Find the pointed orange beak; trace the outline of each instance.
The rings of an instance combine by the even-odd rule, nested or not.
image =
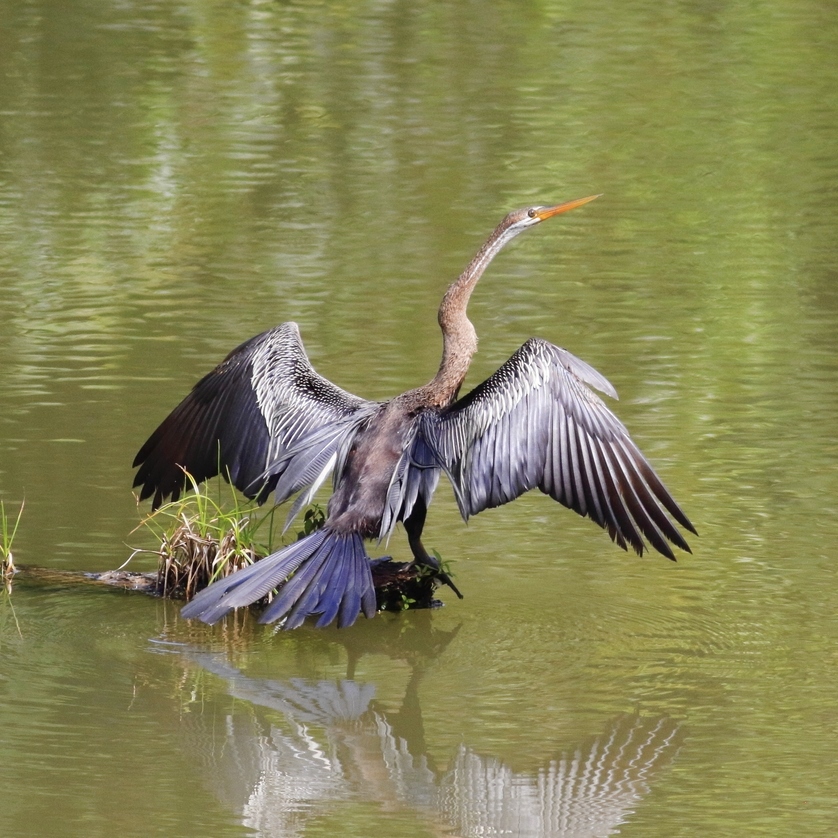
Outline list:
[[[537,218],[542,221],[561,213],[574,209],[588,203],[601,196],[602,192],[600,194],[569,201],[552,207],[546,208],[536,211]]]

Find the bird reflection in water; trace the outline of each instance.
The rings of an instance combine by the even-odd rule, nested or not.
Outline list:
[[[613,835],[647,793],[655,776],[673,761],[680,743],[680,727],[669,718],[626,715],[614,719],[600,735],[555,758],[533,773],[515,771],[497,758],[483,755],[463,743],[446,770],[437,770],[425,744],[418,695],[421,668],[414,669],[399,713],[386,713],[375,703],[375,684],[353,680],[267,679],[251,678],[215,654],[186,651],[187,660],[224,680],[230,696],[249,704],[253,712],[231,712],[220,726],[216,714],[190,715],[190,752],[203,754],[203,775],[213,778],[213,790],[258,836],[302,836],[309,820],[327,811],[336,800],[372,800],[388,811],[412,811],[423,819],[427,828],[441,835],[478,836],[506,835],[571,838]]]

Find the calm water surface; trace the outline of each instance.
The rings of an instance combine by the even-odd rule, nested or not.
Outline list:
[[[22,574],[0,602],[0,835],[555,836],[832,835],[838,816],[838,627],[836,623],[838,274],[834,252],[838,196],[838,21],[830,3],[558,3],[157,3],[0,0],[0,496],[12,510],[27,502],[14,552],[19,563],[61,571],[112,570],[149,539],[138,532],[130,463],[140,443],[197,379],[242,340],[283,320],[296,320],[318,371],[362,397],[383,398],[431,378],[441,346],[434,314],[442,292],[507,209],[603,192],[601,200],[530,233],[499,257],[479,286],[469,310],[483,340],[469,382],[478,383],[533,334],[567,347],[606,374],[622,395],[616,408],[702,534],[679,562],[622,554],[599,529],[536,494],[462,524],[444,487],[431,511],[426,540],[452,562],[465,598],[432,612],[385,615],[346,630],[275,632],[242,615],[213,628],[183,622],[174,603]],[[401,533],[390,547],[405,556]]]

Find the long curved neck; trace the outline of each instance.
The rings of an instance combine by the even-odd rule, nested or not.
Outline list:
[[[512,228],[507,217],[494,231],[455,282],[450,285],[442,300],[438,314],[438,320],[443,336],[443,353],[439,369],[432,381],[422,389],[427,395],[429,403],[439,406],[445,406],[455,399],[469,368],[471,360],[477,349],[477,337],[475,329],[466,312],[469,299],[478,281],[491,261],[510,239],[519,233],[521,228]]]

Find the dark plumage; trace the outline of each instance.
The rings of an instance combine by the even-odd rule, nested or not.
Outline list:
[[[441,472],[451,480],[463,518],[505,503],[535,487],[606,529],[616,544],[642,554],[647,543],[672,560],[671,544],[690,550],[671,518],[692,532],[696,532],[619,421],[590,387],[616,398],[613,386],[586,362],[541,339],[530,339],[493,375],[462,398],[456,399],[477,345],[475,330],[465,314],[468,300],[485,267],[511,238],[541,221],[591,201],[591,197],[551,207],[533,207],[508,214],[444,297],[438,314],[444,342],[440,368],[430,383],[384,402],[371,402],[351,395],[317,374],[308,361],[296,324],[287,322],[242,344],[199,383],[154,432],[137,454],[135,484],[156,508],[166,497],[178,498],[185,485],[184,469],[200,482],[221,472],[241,491],[262,503],[273,491],[277,504],[300,492],[290,512],[289,521],[332,472],[335,486],[323,529],[204,589],[181,612],[213,624],[233,608],[249,604],[285,583],[261,619],[265,622],[283,619],[286,629],[300,625],[309,616],[318,616],[317,625],[351,625],[362,610],[370,618],[376,609],[365,539],[386,538],[402,520],[416,562],[430,567],[460,595],[420,540],[427,510]]]

